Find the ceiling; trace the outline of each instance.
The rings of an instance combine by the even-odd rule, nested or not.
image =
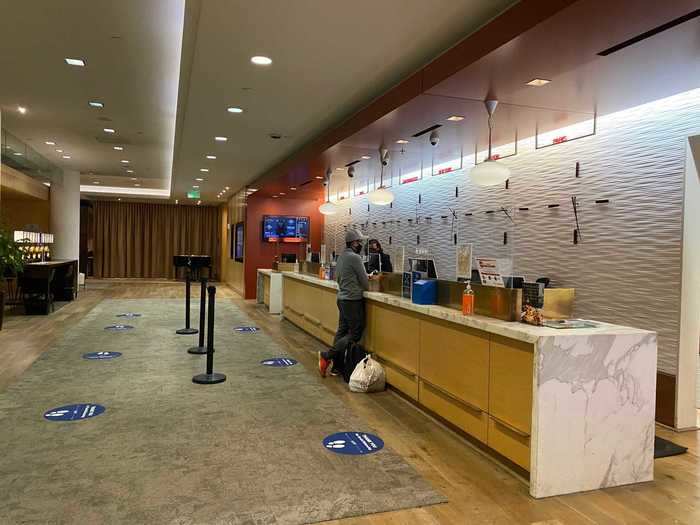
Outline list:
[[[321,2],[314,0],[240,2],[228,0],[74,0],[64,3],[24,0],[3,11],[0,20],[0,66],[4,73],[0,86],[2,125],[61,168],[81,172],[82,193],[180,198],[195,184],[201,185],[202,201],[214,201],[226,185],[232,191],[250,182],[328,127],[350,114],[511,5],[516,0],[358,0],[351,2]],[[249,63],[252,55],[268,55],[274,62],[266,68]],[[63,61],[67,57],[85,58],[87,67],[71,67]],[[245,109],[241,115],[229,114],[225,108],[235,105]],[[89,99],[104,102],[103,110],[88,107]],[[214,135],[228,136],[225,144],[214,143]],[[17,106],[27,107],[27,114],[18,113]],[[216,155],[216,160],[205,160],[206,153]],[[115,134],[104,133],[103,128],[115,128]]]
[[[514,0],[381,0],[355,0],[351,2],[320,2],[316,0],[233,2],[226,0],[207,0],[191,18],[198,17],[188,93],[174,173],[173,195],[181,197],[194,185],[200,185],[203,199],[214,199],[228,185],[228,194],[248,183],[294,152],[319,133],[354,112],[506,8]],[[249,60],[254,55],[269,56],[274,62],[269,66],[255,66]],[[241,107],[244,113],[232,114],[225,110],[231,106]],[[214,142],[215,135],[228,136],[227,143]],[[216,155],[216,160],[206,160],[206,154]],[[281,135],[279,139],[270,138],[271,133]],[[203,183],[194,178],[206,178]]]
[[[120,185],[130,191],[159,190],[161,194],[169,194],[175,130],[183,21],[184,0],[119,0],[73,0],[69,2],[47,2],[40,0],[23,0],[3,9],[0,18],[0,69],[3,73],[0,83],[0,107],[2,111],[2,126],[62,169],[80,171],[82,184]],[[86,67],[68,66],[65,57],[85,59]],[[92,100],[104,102],[104,109],[94,109],[87,104]],[[116,133],[107,135],[102,128],[114,128]],[[18,106],[27,107],[24,116],[17,111]],[[122,151],[113,150],[115,145],[124,147]]]
[[[397,171],[410,172],[485,150],[488,136],[487,117],[482,100],[493,98],[501,101],[495,114],[494,144],[513,144],[516,134],[520,139],[584,122],[582,127],[591,131],[593,114],[604,115],[695,88],[700,87],[700,17],[689,20],[607,56],[598,56],[599,52],[698,9],[698,0],[676,0],[670,3],[651,0],[581,0],[445,79],[430,85],[430,68],[425,69],[422,85],[427,87],[410,100],[358,130],[336,140],[334,145],[298,162],[288,162],[289,168],[259,184],[259,196],[280,195],[284,198],[318,196],[321,190],[319,178],[331,167],[335,186],[342,191],[349,183],[344,165],[356,160],[354,183],[361,187],[367,179],[375,180],[379,175],[378,147],[384,143],[392,152],[390,175]],[[411,135],[440,123],[440,141],[437,147],[430,146],[428,133],[416,138]],[[549,79],[550,83],[542,87],[526,86],[527,82],[535,78]],[[446,121],[450,115],[465,116],[461,122]],[[409,140],[408,144],[397,145],[397,139]]]

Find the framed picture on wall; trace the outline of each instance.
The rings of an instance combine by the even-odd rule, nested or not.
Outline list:
[[[244,223],[240,222],[235,225],[234,248],[234,259],[238,262],[243,262],[244,258]]]

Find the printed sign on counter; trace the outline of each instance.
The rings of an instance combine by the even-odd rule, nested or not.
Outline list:
[[[363,455],[370,454],[380,451],[384,446],[384,442],[377,436],[372,434],[361,432],[340,432],[328,436],[323,440],[323,444],[326,449],[339,454],[350,455]]]
[[[67,421],[82,420],[98,416],[105,411],[105,407],[99,404],[87,403],[81,403],[79,404],[67,405],[51,409],[44,413],[44,418],[50,421]]]
[[[476,263],[482,285],[503,288],[505,287],[503,279],[498,267],[498,261],[494,258],[476,257]]]

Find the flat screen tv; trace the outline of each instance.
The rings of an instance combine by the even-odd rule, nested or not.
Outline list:
[[[267,215],[263,217],[263,241],[267,242],[298,243],[304,243],[308,242],[309,230],[309,217],[272,215]]]
[[[235,225],[235,250],[234,259],[238,262],[243,262],[244,258],[244,222],[240,222]]]

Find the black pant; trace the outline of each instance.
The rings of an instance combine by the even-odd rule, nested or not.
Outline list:
[[[337,357],[341,357],[350,342],[359,343],[362,337],[365,326],[365,308],[364,299],[358,300],[338,300],[337,304],[339,312],[339,317],[338,328],[334,340],[334,347],[323,354],[328,359],[333,359]]]

